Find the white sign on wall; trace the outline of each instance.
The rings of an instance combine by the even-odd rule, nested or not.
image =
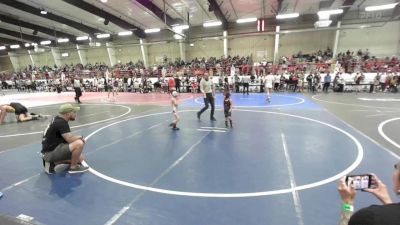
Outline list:
[[[157,56],[156,55],[155,60],[157,63],[162,63],[164,58],[164,56]]]
[[[360,12],[359,14],[359,18],[362,19],[366,20],[377,19],[381,19],[382,17],[382,12]]]
[[[256,54],[257,58],[266,58],[267,56],[267,51],[257,51]]]

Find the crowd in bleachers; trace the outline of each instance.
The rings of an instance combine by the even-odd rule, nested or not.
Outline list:
[[[166,57],[158,64],[145,68],[143,61],[124,63],[119,63],[112,67],[102,63],[89,64],[85,65],[79,64],[64,65],[60,67],[54,66],[45,66],[41,67],[29,66],[20,72],[0,74],[3,88],[14,87],[20,91],[40,90],[56,90],[60,85],[66,90],[71,86],[74,78],[82,79],[82,83],[88,90],[97,91],[105,90],[112,77],[121,83],[121,90],[127,90],[127,85],[131,91],[139,90],[146,91],[148,87],[164,89],[169,78],[178,79],[188,91],[194,86],[198,87],[198,78],[207,71],[211,76],[217,77],[216,82],[222,87],[224,77],[230,77],[229,83],[238,83],[234,75],[253,77],[252,81],[256,80],[261,83],[263,76],[270,73],[284,75],[287,80],[282,83],[293,83],[292,78],[306,84],[306,73],[316,74],[339,71],[350,74],[354,72],[379,72],[395,78],[388,83],[398,83],[396,72],[399,72],[399,61],[396,56],[379,59],[370,55],[368,49],[365,51],[359,50],[355,53],[349,50],[339,54],[333,59],[331,48],[304,55],[301,51],[289,57],[281,57],[276,65],[264,59],[259,62],[254,62],[251,56],[244,57],[236,56],[220,57],[198,58],[185,62],[178,59],[169,61]]]
[[[382,58],[377,58],[374,56],[370,56],[369,50],[363,51],[360,48],[355,54],[354,51],[347,50],[349,51],[339,53],[337,57],[337,62],[344,68],[345,72],[349,73],[357,71],[368,72],[384,72],[389,71],[398,72],[400,71],[399,60],[397,56],[388,57]]]

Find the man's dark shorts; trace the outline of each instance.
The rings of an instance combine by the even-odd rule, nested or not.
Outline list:
[[[70,150],[69,148],[69,144],[67,143],[62,143],[58,145],[53,151],[44,153],[43,159],[47,162],[57,162],[62,161],[71,160],[72,155]]]

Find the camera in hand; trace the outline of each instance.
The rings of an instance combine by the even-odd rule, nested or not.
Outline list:
[[[375,188],[373,184],[372,183],[372,175],[370,174],[364,174],[360,175],[350,175],[346,176],[346,183],[348,186],[352,184],[356,190],[360,190],[372,188]]]

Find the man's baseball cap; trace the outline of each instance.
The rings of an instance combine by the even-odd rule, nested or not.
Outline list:
[[[59,111],[60,114],[66,114],[71,112],[75,112],[80,110],[80,107],[76,107],[71,104],[64,104],[60,106]]]

